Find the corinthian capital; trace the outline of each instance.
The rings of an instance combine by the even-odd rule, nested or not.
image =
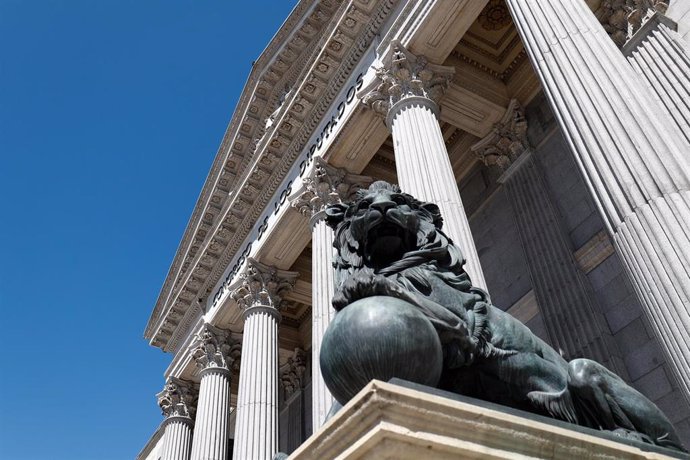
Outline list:
[[[494,166],[502,172],[506,171],[510,166],[529,146],[527,138],[527,122],[522,108],[517,100],[513,98],[501,120],[495,124],[491,132],[481,140],[472,146],[471,150],[476,153],[481,161],[489,167]]]
[[[244,273],[240,275],[241,280],[241,284],[232,292],[232,296],[236,301],[239,307],[246,310],[255,307],[267,307],[277,311],[281,307],[283,295],[293,288],[299,273],[286,271],[267,266],[259,262],[252,258],[248,258],[247,267]]]
[[[220,368],[230,370],[234,368],[239,358],[241,349],[239,341],[234,339],[229,331],[214,327],[209,324],[204,324],[202,330],[197,334],[196,339],[193,345],[192,355],[196,362],[197,366],[202,370],[210,368]]]
[[[322,157],[314,157],[314,164],[308,175],[301,180],[303,184],[299,191],[291,197],[291,205],[302,214],[308,217],[312,217],[316,214],[324,210],[326,206],[347,201],[361,188],[366,187],[374,180],[369,177],[352,174],[341,168],[337,168],[328,164]]]
[[[668,0],[604,0],[596,13],[597,17],[604,28],[618,46],[622,47],[647,20],[657,12],[665,13],[668,8]]]
[[[193,383],[170,377],[167,381],[162,391],[156,395],[160,407],[164,416],[169,417],[177,416],[184,417],[193,418],[196,410],[196,401],[199,393]]]
[[[280,368],[280,377],[286,398],[293,394],[302,387],[303,379],[306,369],[307,358],[306,353],[297,347],[290,358],[289,356],[287,363]]]
[[[456,70],[452,67],[440,66],[429,63],[424,56],[416,56],[410,52],[398,41],[394,40],[385,56],[381,60],[383,65],[375,69],[376,78],[358,94],[364,104],[382,116],[387,117],[390,109],[394,104],[408,97],[421,97],[429,99],[437,104],[445,91]]]

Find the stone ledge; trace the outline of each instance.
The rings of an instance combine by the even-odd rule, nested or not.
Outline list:
[[[690,458],[662,448],[636,442],[615,440],[614,436],[527,413],[429,388],[399,381],[395,384],[375,380],[370,383],[337,414],[290,456],[290,460],[323,459],[374,459],[389,458],[418,460],[422,458],[446,459],[469,458],[493,459],[522,458],[565,459],[653,459]]]

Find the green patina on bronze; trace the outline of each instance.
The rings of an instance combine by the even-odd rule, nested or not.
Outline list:
[[[337,289],[332,303],[339,312],[325,335],[321,352],[321,367],[327,385],[340,404],[344,404],[372,378],[386,380],[397,377],[596,429],[612,431],[621,436],[683,451],[683,447],[669,420],[653,403],[603,366],[588,359],[566,360],[519,321],[492,305],[487,293],[473,286],[463,267],[463,254],[441,230],[442,218],[436,205],[418,201],[388,183],[378,181],[359,193],[355,201],[347,205],[333,205],[327,208],[327,222],[335,231]],[[414,335],[414,328],[425,329],[425,320],[438,335],[442,359],[441,379],[433,376],[438,351],[426,334]],[[397,307],[405,321],[393,320]]]

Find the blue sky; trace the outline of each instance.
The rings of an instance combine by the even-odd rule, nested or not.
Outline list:
[[[143,337],[144,327],[251,66],[292,9],[295,1],[147,0],[0,0],[0,239],[3,248],[0,265],[0,458],[8,460],[58,459],[133,459],[162,419],[154,397],[164,384],[162,373],[172,358],[147,344]]]

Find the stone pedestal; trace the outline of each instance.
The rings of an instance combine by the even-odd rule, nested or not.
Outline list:
[[[583,0],[506,0],[519,33],[585,180],[600,211],[639,298],[686,398],[690,400],[690,237],[690,164],[689,145],[684,135],[616,47]]]
[[[206,324],[198,336],[193,355],[200,370],[200,382],[198,406],[191,456],[191,460],[226,460],[229,449],[229,425],[231,374],[235,361],[239,356],[239,344],[233,340],[229,332],[214,327]]]
[[[486,284],[466,214],[462,202],[438,120],[439,111],[438,102],[453,75],[454,68],[430,64],[423,56],[415,56],[394,40],[388,53],[383,59],[383,67],[376,70],[376,79],[361,92],[363,103],[386,118],[386,124],[392,132],[398,181],[401,190],[420,200],[438,204],[444,219],[443,230],[461,249],[466,261],[465,268],[475,286],[486,290]]]
[[[250,258],[240,286],[231,294],[244,311],[244,325],[238,396],[234,449],[232,457],[236,460],[270,460],[278,449],[278,327],[281,317],[279,311],[283,294],[293,287],[298,274],[293,272],[285,272],[262,264]]]
[[[649,445],[617,442],[613,436],[582,428],[571,429],[572,425],[517,411],[507,411],[498,406],[454,395],[441,396],[442,392],[431,393],[378,381],[373,381],[288,458],[292,460],[353,459],[357,460],[391,458],[400,460],[441,459],[504,459],[531,458],[573,460],[578,459],[670,459],[666,450]]]
[[[335,313],[331,303],[335,285],[333,265],[334,250],[333,245],[333,230],[326,226],[324,210],[326,206],[347,201],[352,198],[356,191],[372,182],[371,178],[348,173],[346,170],[329,165],[320,157],[315,157],[312,170],[303,180],[303,187],[291,199],[292,206],[309,219],[312,230],[312,379],[312,418],[313,432],[320,427],[332,405],[334,400],[323,380],[319,363],[319,355],[323,336]]]
[[[196,407],[196,396],[197,390],[193,384],[176,378],[169,378],[162,392],[157,395],[159,405],[166,418],[164,422],[164,439],[162,460],[189,460],[192,442],[193,419]]]

